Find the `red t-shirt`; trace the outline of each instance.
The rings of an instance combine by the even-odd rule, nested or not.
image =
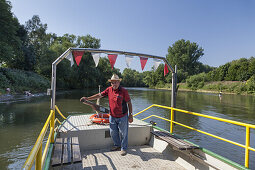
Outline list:
[[[107,89],[102,92],[101,93],[102,96],[108,96],[109,101],[110,111],[111,116],[118,118],[125,116],[128,112],[127,105],[126,103],[130,101],[130,97],[127,90],[125,88],[121,87],[115,90],[111,87],[108,87]]]

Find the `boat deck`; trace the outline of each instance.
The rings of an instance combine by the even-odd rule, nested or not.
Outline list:
[[[89,119],[92,114],[87,114],[85,115],[76,115],[68,117],[59,130],[59,132],[66,132],[64,133],[70,132],[86,130],[90,130],[101,129],[109,128],[109,124],[105,124],[99,125],[91,122],[90,119]],[[129,123],[129,128],[135,127],[148,126],[149,124],[137,119],[134,119],[134,122],[130,124]]]
[[[122,169],[180,169],[184,169],[184,168],[164,154],[160,152],[148,144],[151,138],[151,133],[150,133],[152,129],[151,125],[141,120],[135,119],[133,123],[129,125],[129,147],[127,151],[128,154],[124,156],[120,156],[120,151],[110,151],[110,149],[113,145],[112,140],[109,133],[109,125],[100,125],[91,123],[89,119],[91,115],[73,115],[67,118],[59,129],[59,137],[63,138],[70,137],[79,137],[79,142],[82,162],[78,163],[69,164],[62,164],[61,166],[51,167],[51,169],[98,169],[102,170],[115,169],[113,170]]]
[[[156,169],[163,170],[184,170],[184,168],[178,164],[173,160],[169,160],[169,157],[167,157],[153,148],[147,145],[141,146],[133,146],[129,147],[127,156],[121,156],[119,151],[109,151],[109,148],[105,149],[91,150],[81,152],[82,156],[82,162],[70,165],[64,165],[61,167],[53,167],[52,170],[59,169],[79,169],[90,170],[94,169],[99,170],[103,170],[136,169],[141,169],[152,170]]]

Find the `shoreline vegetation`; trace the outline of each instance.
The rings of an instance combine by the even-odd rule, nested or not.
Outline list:
[[[193,89],[189,87],[188,88],[188,83],[178,83],[177,85],[178,91],[190,91],[202,93],[211,93],[220,94],[218,93],[225,94],[246,95],[254,95],[255,97],[255,92],[251,91],[247,91],[247,81],[217,81],[213,82],[206,82],[202,88],[199,88]],[[153,87],[156,89],[171,90],[171,88],[172,84],[167,84],[163,87]]]
[[[14,69],[4,68],[0,68],[0,96],[8,94],[25,94],[25,92],[36,93],[45,92],[47,88],[50,88],[50,81],[42,76],[33,72]],[[230,94],[251,95],[255,95],[255,93],[246,91],[247,81],[215,81],[213,82],[205,82],[203,86],[200,88],[197,87],[195,88],[191,86],[187,83],[178,83],[177,87],[179,91],[189,91],[207,93],[214,93],[219,94],[220,92],[223,94]],[[164,84],[158,85],[154,87],[148,87],[150,88],[167,90],[171,90],[172,83],[168,83]],[[9,93],[5,90],[10,87],[11,91]],[[70,89],[65,89],[68,90]]]
[[[35,93],[46,92],[46,89],[50,87],[50,81],[42,76],[36,73],[29,71],[20,70],[16,69],[4,68],[0,68],[0,95],[13,94],[21,94],[28,95],[32,93]]]

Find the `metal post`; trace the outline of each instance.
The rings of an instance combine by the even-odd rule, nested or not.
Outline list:
[[[52,135],[50,141],[50,143],[54,143],[54,135],[55,131],[54,133],[55,125],[55,111],[53,110],[51,110],[52,115],[50,121],[50,131],[52,131]]]
[[[172,86],[171,101],[171,106],[172,108],[176,108],[176,95],[177,91],[176,93],[177,79],[177,65],[175,65],[175,72],[172,73]],[[171,110],[171,121],[172,119],[172,115],[173,117],[174,122],[176,120],[176,116],[175,111]],[[171,123],[171,127],[170,132],[173,132],[173,128],[174,126],[172,125],[175,125]]]
[[[42,168],[42,144],[41,144],[36,157],[35,169],[37,170],[41,170]]]
[[[248,126],[246,126],[246,140],[245,155],[245,167],[248,168],[249,168],[249,153],[250,139],[250,127]]]
[[[56,64],[53,63],[52,66],[52,73],[51,88],[51,110],[54,110],[55,112],[55,102],[56,88]]]
[[[171,121],[174,121],[174,111],[172,107],[171,112],[171,116],[170,129],[170,133],[173,133],[173,122]]]
[[[175,64],[175,72],[172,73],[172,87],[171,102],[171,107],[174,107],[175,109],[176,105],[176,93],[177,79],[177,75],[176,77],[177,71],[177,67]]]

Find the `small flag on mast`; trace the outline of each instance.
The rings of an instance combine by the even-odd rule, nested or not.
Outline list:
[[[92,56],[95,63],[96,68],[97,67],[99,62],[100,56],[101,53],[92,53]]]
[[[84,53],[84,51],[73,51],[73,55],[78,66],[79,66],[81,60]]]
[[[127,55],[125,55],[125,60],[128,68],[129,66],[130,68],[130,64],[133,58],[133,56]]]
[[[165,64],[164,69],[164,76],[166,76],[167,75],[169,71],[167,65],[168,64]]]
[[[148,58],[142,57],[140,57],[141,66],[142,70],[143,70],[147,62]]]
[[[153,59],[154,63],[154,68],[153,66],[154,72],[155,72],[159,66],[161,62],[161,61],[157,59]]]
[[[71,52],[70,52],[66,58],[67,59],[71,62],[71,67],[72,67],[74,63],[73,58],[73,56]]]
[[[114,66],[117,58],[117,55],[115,54],[108,54],[108,57],[112,68],[112,70]]]

